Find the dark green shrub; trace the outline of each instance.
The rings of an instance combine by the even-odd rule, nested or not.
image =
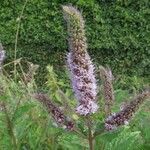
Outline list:
[[[90,0],[86,1],[82,0],[53,0],[49,1],[47,0],[43,1],[31,0],[27,4],[21,22],[18,44],[17,57],[24,57],[33,62],[37,62],[43,67],[49,63],[53,64],[57,63],[57,65],[64,64],[64,59],[60,59],[61,56],[65,57],[65,50],[67,50],[65,26],[62,15],[61,9],[61,5],[70,3],[77,6],[81,10],[83,11],[83,15],[86,21],[86,32],[89,45],[89,51],[97,64],[109,64],[114,71],[118,73],[131,75],[135,74],[140,75],[148,75],[149,55],[150,36],[149,35],[149,12],[150,12],[148,0],[135,1],[135,0],[128,1],[118,0]],[[0,17],[0,40],[4,45],[6,50],[11,49],[8,53],[9,61],[13,59],[14,51],[15,36],[18,22],[17,21],[23,6],[24,2],[20,0],[12,1],[6,0],[1,2]]]

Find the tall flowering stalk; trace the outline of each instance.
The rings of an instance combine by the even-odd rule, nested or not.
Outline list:
[[[112,72],[111,72],[110,68],[106,67],[108,68],[105,68],[101,66],[99,68],[100,72],[100,76],[102,80],[103,84],[103,90],[105,102],[105,109],[106,115],[110,115],[111,113],[111,108],[114,102],[114,95],[112,82],[113,80]]]
[[[145,91],[147,92],[144,92],[138,95],[127,105],[123,108],[122,109],[120,112],[116,113],[113,114],[108,117],[105,122],[105,126],[106,130],[109,130],[118,129],[116,128],[122,125],[128,124],[133,115],[134,115],[140,106],[144,101],[146,99],[150,97],[150,93],[149,91]]]
[[[96,103],[97,88],[96,81],[94,74],[94,67],[87,51],[86,36],[85,38],[84,23],[83,18],[78,10],[71,6],[63,6],[64,17],[67,23],[68,28],[69,40],[69,47],[70,51],[68,55],[67,56],[67,61],[71,74],[71,78],[73,89],[75,93],[75,95],[78,101],[78,105],[76,109],[77,113],[81,115],[88,115],[97,111],[98,107]]]

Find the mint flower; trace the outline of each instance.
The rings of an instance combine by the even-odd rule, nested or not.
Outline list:
[[[117,129],[118,126],[124,125],[128,124],[132,117],[136,112],[140,106],[144,101],[146,99],[150,97],[150,93],[149,91],[145,91],[147,92],[144,92],[136,96],[130,103],[125,106],[124,107],[120,112],[112,114],[107,118],[105,122],[105,126],[106,130],[112,130]]]
[[[106,67],[108,68],[105,68],[101,66],[99,67],[100,73],[100,74],[103,84],[103,90],[105,102],[105,110],[107,115],[110,115],[111,113],[111,107],[113,106],[114,100],[114,95],[112,82],[113,80],[113,76],[111,71],[110,68]]]
[[[60,125],[64,128],[71,131],[74,130],[74,123],[67,118],[69,117],[66,117],[62,111],[56,106],[53,104],[46,94],[38,93],[37,93],[33,95],[33,97],[43,104],[44,108],[45,106],[48,112],[49,113],[51,114],[53,118],[56,122],[56,123]]]
[[[87,47],[85,35],[84,26],[84,22],[80,12],[71,6],[63,6],[64,16],[65,20],[67,21],[69,38],[69,47],[70,51],[68,55],[67,56],[67,61],[69,69],[71,73],[71,77],[72,85],[75,95],[78,101],[78,105],[76,109],[77,113],[81,115],[88,115],[97,111],[98,107],[96,103],[97,89],[96,81],[94,73],[94,66],[88,53],[87,52]]]

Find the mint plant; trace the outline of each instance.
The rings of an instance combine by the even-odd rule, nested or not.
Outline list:
[[[102,106],[98,106],[98,97],[97,93],[98,93],[97,81],[95,75],[95,68],[87,51],[87,46],[84,27],[84,21],[82,16],[80,12],[75,8],[71,6],[62,6],[63,10],[64,18],[67,22],[68,34],[68,38],[69,52],[67,55],[67,65],[69,69],[70,73],[70,77],[73,91],[77,102],[77,107],[73,108],[75,113],[78,117],[83,119],[84,124],[88,129],[87,133],[83,133],[78,126],[79,122],[71,118],[64,114],[63,110],[62,110],[55,104],[52,101],[46,94],[41,93],[37,93],[33,94],[33,97],[40,101],[46,108],[46,109],[52,116],[58,125],[71,132],[77,133],[84,138],[88,140],[90,150],[94,150],[94,143],[95,137],[105,132],[111,132],[114,130],[118,129],[119,126],[123,125],[127,125],[137,111],[138,109],[145,100],[150,97],[150,91],[144,91],[137,95],[117,113],[112,112],[112,107],[115,102],[115,100],[112,83],[113,79],[112,73],[109,67],[105,68],[101,66],[99,67],[100,72],[100,76],[103,82],[103,91],[105,107],[105,118],[103,118],[103,127],[100,131],[96,131],[94,127],[95,124],[93,119],[93,115],[97,113]]]
[[[75,8],[71,6],[62,6],[64,17],[67,23],[68,33],[68,37],[69,52],[67,55],[67,66],[70,73],[70,77],[72,88],[73,93],[74,91],[75,98],[69,97],[63,92],[60,87],[56,84],[51,83],[53,87],[53,91],[57,90],[62,102],[64,103],[64,107],[60,107],[50,98],[48,94],[40,92],[35,93],[35,89],[33,90],[30,85],[34,79],[34,76],[38,66],[31,63],[29,63],[29,70],[27,73],[23,73],[22,81],[20,84],[21,88],[26,87],[25,91],[23,90],[19,96],[19,90],[14,86],[14,82],[12,79],[12,94],[9,90],[8,95],[10,94],[9,98],[12,102],[18,93],[19,99],[17,105],[15,107],[14,116],[10,117],[6,102],[0,102],[0,109],[5,115],[7,126],[8,132],[14,147],[14,149],[19,149],[18,146],[19,140],[17,140],[16,135],[14,129],[15,129],[13,120],[16,112],[23,98],[25,99],[29,96],[39,101],[57,124],[57,127],[61,127],[66,131],[77,134],[82,138],[86,139],[88,142],[90,150],[94,150],[94,144],[96,137],[104,133],[110,133],[115,130],[119,129],[120,126],[127,125],[144,102],[144,101],[150,97],[150,93],[148,89],[136,95],[131,99],[128,103],[121,107],[119,112],[114,112],[113,107],[115,103],[115,99],[113,85],[113,77],[112,72],[110,68],[101,66],[99,67],[100,77],[102,81],[102,91],[100,91],[104,97],[98,97],[98,83],[94,73],[96,69],[87,51],[87,44],[85,34],[84,25],[84,21],[82,16],[80,12]],[[0,74],[2,71],[2,66],[5,56],[5,52],[3,49],[2,45],[0,45]],[[104,114],[105,114],[101,120],[97,117],[101,111],[103,105],[99,105],[100,101],[104,100]],[[2,95],[7,92],[2,84],[2,82],[0,86],[0,95],[5,99],[6,97]],[[129,139],[139,134],[135,132],[129,135]],[[55,82],[55,75],[53,74],[50,76],[52,77],[51,82]],[[69,104],[72,99],[76,99],[75,103],[72,105]],[[29,105],[30,107],[24,108],[25,114],[27,110],[33,107]],[[127,133],[122,133],[122,137],[126,138]],[[53,68],[48,67],[49,72],[52,73]],[[7,88],[11,86],[11,82],[7,82]],[[28,94],[23,95],[27,90]],[[113,142],[115,144],[117,143],[114,139]],[[111,147],[111,143],[107,147]],[[22,83],[24,83],[23,87]]]

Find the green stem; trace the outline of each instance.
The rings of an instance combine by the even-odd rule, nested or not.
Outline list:
[[[94,150],[94,143],[93,145],[94,138],[92,132],[92,127],[90,117],[88,115],[87,120],[88,134],[89,150]]]
[[[24,10],[28,1],[29,0],[26,0],[21,11],[20,15],[18,19],[18,23],[17,28],[15,40],[15,46],[14,50],[15,48],[14,52],[15,50],[14,55],[14,59],[15,61],[17,57],[17,50],[18,40],[19,32],[21,23],[22,15],[23,17]],[[14,60],[14,72],[15,78],[16,80],[16,63]]]
[[[13,124],[8,114],[8,112],[5,104],[3,102],[3,108],[6,118],[7,124],[8,132],[11,138],[14,150],[17,150],[17,142],[16,138],[14,134],[13,128]]]
[[[91,128],[89,125],[89,134],[88,135],[89,147],[90,150],[94,150],[93,139]]]

